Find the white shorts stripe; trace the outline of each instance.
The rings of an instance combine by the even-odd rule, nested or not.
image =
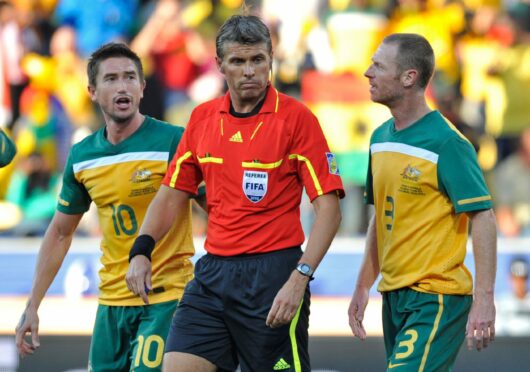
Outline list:
[[[121,163],[135,161],[161,161],[168,162],[169,152],[132,152],[130,153],[126,153],[113,156],[109,156],[85,161],[73,164],[73,168],[74,174],[84,170],[90,169]]]
[[[382,152],[394,152],[403,154],[423,159],[435,164],[438,162],[439,155],[435,153],[421,148],[408,145],[400,143],[390,142],[385,142],[381,143],[371,144],[370,149],[372,154]]]

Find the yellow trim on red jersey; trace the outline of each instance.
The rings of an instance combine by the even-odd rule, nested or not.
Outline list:
[[[242,167],[245,168],[249,168],[268,169],[273,169],[278,167],[282,164],[283,160],[284,159],[279,159],[281,160],[271,163],[267,163],[247,162],[242,162]]]
[[[251,140],[253,139],[258,131],[262,125],[263,123],[263,121],[261,121],[253,132],[250,139]]]
[[[290,154],[289,157],[290,160],[295,159],[300,160],[298,161],[303,161],[306,165],[313,181],[315,185],[315,188],[317,192],[318,197],[319,196],[323,195],[323,192],[315,171],[312,165],[310,160],[303,156],[298,154]]]
[[[279,94],[277,90],[275,89],[274,88],[276,95],[275,109],[275,113],[279,112],[278,111],[279,105]]]
[[[181,163],[193,155],[191,151],[188,151],[182,156],[178,159],[177,160],[175,166],[175,170],[171,178],[170,185],[170,187],[174,188],[175,186],[176,180],[178,176],[178,174],[180,170]]]
[[[201,158],[198,156],[197,157],[199,163],[210,163],[223,164],[223,158],[211,157],[208,156]]]

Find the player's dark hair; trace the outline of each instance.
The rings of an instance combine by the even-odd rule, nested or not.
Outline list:
[[[99,68],[101,62],[110,58],[119,57],[127,58],[133,61],[136,66],[140,81],[144,81],[144,74],[141,61],[137,54],[129,48],[126,44],[111,42],[102,46],[91,54],[88,61],[87,70],[89,85],[96,86],[96,80]]]
[[[398,33],[387,36],[382,43],[397,45],[398,49],[397,58],[397,63],[401,72],[410,69],[414,69],[418,71],[418,84],[420,88],[425,88],[428,84],[434,72],[435,59],[433,50],[427,39],[417,34],[403,33]]]
[[[269,54],[272,54],[272,43],[270,33],[267,27],[259,17],[252,15],[234,15],[227,20],[219,29],[216,39],[216,53],[218,58],[223,59],[224,55],[224,45],[230,42],[234,42],[246,45],[253,45],[262,43],[266,43]]]

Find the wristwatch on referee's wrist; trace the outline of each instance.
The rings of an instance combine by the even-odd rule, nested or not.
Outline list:
[[[311,266],[305,263],[300,263],[296,266],[296,270],[301,274],[311,279],[313,279],[313,277],[314,271]]]

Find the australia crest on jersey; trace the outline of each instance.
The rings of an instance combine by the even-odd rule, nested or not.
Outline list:
[[[242,185],[243,191],[248,200],[254,203],[258,203],[263,199],[267,192],[268,180],[268,172],[258,171],[245,170],[243,176]]]

